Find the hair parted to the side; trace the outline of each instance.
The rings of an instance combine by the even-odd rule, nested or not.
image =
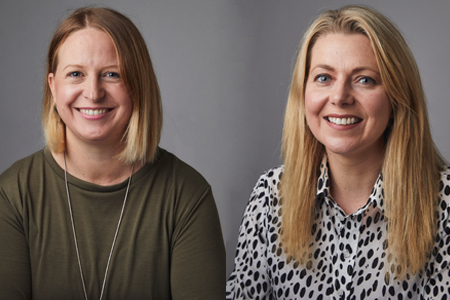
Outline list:
[[[311,257],[310,248],[312,225],[315,214],[315,196],[321,161],[325,152],[324,146],[318,142],[306,124],[304,96],[310,65],[311,50],[319,37],[330,33],[351,34],[364,34],[369,38],[375,54],[382,80],[392,105],[393,117],[385,144],[385,152],[382,170],[384,186],[385,215],[388,221],[388,271],[401,278],[405,274],[419,272],[424,265],[432,249],[437,230],[436,207],[438,194],[439,174],[446,163],[432,141],[425,98],[420,76],[415,60],[403,37],[393,24],[382,14],[368,7],[352,5],[336,10],[329,10],[320,14],[304,35],[297,57],[285,114],[282,149],[285,168],[281,182],[282,212],[282,231],[281,240],[285,253],[304,265]]]
[[[76,31],[88,28],[98,29],[108,34],[111,38],[116,49],[122,79],[131,96],[133,103],[132,115],[123,136],[125,147],[117,158],[126,163],[153,161],[160,140],[162,124],[162,109],[160,91],[146,44],[141,34],[132,21],[122,14],[109,8],[101,7],[84,7],[76,10],[62,22],[55,32],[50,43],[47,58],[46,77],[42,107],[42,119],[44,132],[47,145],[52,151],[59,152],[65,151],[65,125],[57,113],[47,79],[49,74],[56,72],[58,63],[58,51],[69,35]]]

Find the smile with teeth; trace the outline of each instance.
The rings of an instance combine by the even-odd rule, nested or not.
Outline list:
[[[106,113],[107,112],[111,110],[109,109],[79,109],[79,111],[83,114],[93,116],[101,115]]]
[[[361,121],[359,118],[353,118],[355,117],[349,118],[344,118],[330,117],[325,118],[330,122],[339,125],[349,125],[357,123]]]

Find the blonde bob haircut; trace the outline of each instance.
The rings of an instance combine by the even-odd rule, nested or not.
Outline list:
[[[132,98],[133,104],[132,114],[125,131],[122,140],[125,145],[124,149],[117,157],[126,163],[153,161],[160,140],[162,124],[162,109],[160,91],[149,54],[144,40],[136,26],[126,17],[120,13],[109,8],[97,7],[84,7],[76,10],[60,24],[53,36],[49,48],[47,57],[46,80],[50,73],[55,73],[58,65],[58,52],[61,46],[72,33],[87,28],[97,28],[110,36],[114,44],[118,58],[121,77]],[[43,128],[47,145],[52,151],[61,152],[66,151],[65,134],[65,125],[56,110],[49,84],[45,81],[42,111]]]
[[[285,168],[281,183],[282,209],[282,231],[281,240],[285,253],[302,264],[310,265],[311,253],[309,248],[315,211],[316,188],[322,159],[325,154],[325,149],[312,134],[306,122],[304,93],[310,66],[311,51],[318,38],[327,34],[362,34],[368,37],[374,51],[383,83],[392,105],[393,117],[385,133],[385,151],[382,169],[384,188],[385,217],[388,223],[387,244],[383,245],[388,251],[387,275],[392,273],[401,278],[407,273],[414,274],[422,269],[432,249],[437,232],[436,209],[439,185],[439,174],[444,166],[444,161],[432,141],[424,93],[417,65],[413,56],[403,37],[393,24],[383,15],[371,8],[360,6],[346,6],[337,10],[328,10],[319,15],[304,35],[297,57],[287,104],[284,123],[282,149]]]

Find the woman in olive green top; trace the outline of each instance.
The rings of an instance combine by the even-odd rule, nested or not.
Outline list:
[[[43,124],[47,145],[45,149],[17,162],[0,176],[0,299],[225,299],[225,254],[218,215],[210,187],[201,175],[170,153],[158,147],[162,123],[162,113],[159,89],[145,42],[137,29],[127,17],[108,8],[83,8],[75,11],[59,27],[52,38],[47,59],[47,81],[43,102]]]

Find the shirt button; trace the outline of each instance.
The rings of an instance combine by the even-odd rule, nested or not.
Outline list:
[[[345,250],[344,253],[345,258],[349,258],[350,256],[350,254],[348,250]]]
[[[340,289],[337,293],[338,299],[342,298],[344,296],[344,292],[341,290]]]

